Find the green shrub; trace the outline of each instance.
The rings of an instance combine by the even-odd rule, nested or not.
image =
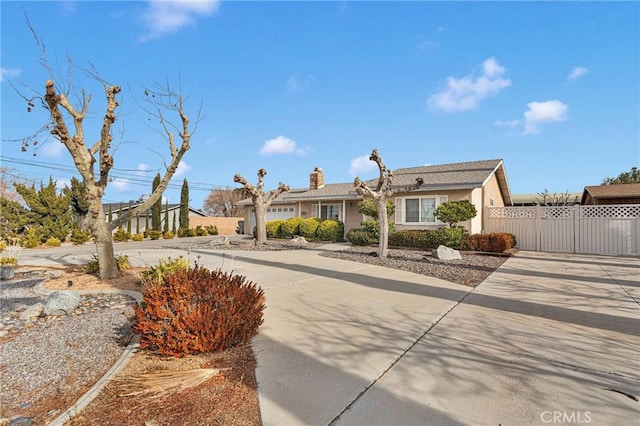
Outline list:
[[[196,232],[195,229],[189,229],[179,228],[178,231],[178,237],[183,238],[191,237],[195,237],[196,236]]]
[[[281,232],[281,228],[282,226],[285,222],[285,220],[279,219],[275,219],[277,220],[267,221],[265,225],[266,226],[266,230],[267,238],[280,238],[282,237]]]
[[[388,242],[390,246],[404,247],[426,249],[430,249],[437,248],[439,244],[439,240],[436,231],[430,230],[404,230],[392,232],[389,236]]]
[[[83,231],[77,228],[74,228],[71,233],[71,238],[70,236],[71,242],[75,245],[79,245],[83,244],[89,240],[91,236],[88,232]]]
[[[370,238],[378,242],[380,235],[380,228],[378,220],[365,220],[361,222],[362,229],[369,234]]]
[[[215,225],[206,225],[205,228],[204,228],[208,235],[217,235],[220,233]]]
[[[195,235],[198,236],[204,236],[208,235],[208,234],[207,230],[200,225],[197,225],[195,229]]]
[[[147,233],[148,237],[152,240],[157,240],[162,236],[162,232],[158,230],[156,230],[150,229],[152,230],[148,230]]]
[[[253,283],[246,281],[245,277],[222,272],[221,270],[211,271],[197,266],[192,269],[182,270],[166,275],[162,283],[145,287],[143,295],[143,303],[139,306],[135,306],[136,321],[132,332],[140,335],[140,347],[158,351],[163,354],[181,357],[188,354],[214,352],[249,343],[263,321],[264,301],[264,292]]]
[[[165,232],[164,231],[163,238],[166,239],[173,239],[174,237],[174,236],[173,232],[169,231]]]
[[[292,238],[300,233],[299,229],[301,223],[305,220],[300,217],[293,217],[286,220],[281,226],[281,234],[283,238]]]
[[[93,259],[86,264],[85,264],[83,268],[86,273],[97,275],[99,272],[99,264],[97,256],[94,254],[92,254]],[[115,257],[116,265],[118,270],[128,270],[131,266],[127,255],[118,255]]]
[[[0,265],[4,266],[13,265],[17,265],[18,263],[17,257],[9,256],[7,257],[0,257]]]
[[[323,221],[318,227],[317,232],[317,238],[322,241],[329,241],[336,242],[344,240],[344,223],[338,220],[331,219]]]
[[[126,231],[121,225],[113,235],[113,240],[117,242],[124,242],[128,241],[131,237],[131,236],[130,232]]]
[[[299,226],[299,235],[303,236],[306,240],[314,240],[316,237],[316,232],[319,226],[323,219],[312,217],[314,218],[307,218],[302,221]]]
[[[4,251],[5,248],[6,250],[7,245],[5,241],[0,241],[0,252]]]
[[[467,200],[462,200],[460,201],[452,201],[446,202],[436,207],[434,214],[435,217],[442,222],[448,223],[450,227],[454,227],[456,223],[473,219],[477,214],[476,206]]]
[[[59,247],[61,246],[61,242],[58,238],[54,237],[51,237],[46,240],[45,245],[49,247]]]
[[[161,284],[163,281],[165,276],[182,270],[187,270],[189,265],[187,260],[181,256],[173,260],[170,256],[166,261],[161,258],[156,266],[151,266],[150,269],[141,273],[141,277],[142,283],[146,285],[155,284]]]
[[[145,240],[144,239],[144,235],[140,233],[135,233],[137,234],[133,234],[131,237],[132,240],[137,242]]]
[[[458,249],[461,247],[461,243],[465,235],[466,231],[463,227],[443,227],[436,230],[438,245],[444,245],[451,248]]]
[[[26,236],[21,240],[21,246],[25,248],[33,248],[38,246],[41,242],[41,236],[37,228],[30,228],[27,232]]]
[[[362,229],[353,229],[346,233],[346,240],[352,244],[358,246],[364,246],[377,243],[377,239],[373,239],[370,233]]]

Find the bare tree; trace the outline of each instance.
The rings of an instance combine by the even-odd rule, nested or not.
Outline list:
[[[243,208],[242,206],[238,206],[237,203],[242,200],[251,196],[244,188],[228,188],[217,188],[212,190],[204,203],[204,210],[209,214],[220,217],[237,217],[242,216]]]
[[[234,182],[242,184],[252,199],[256,214],[257,244],[266,244],[267,237],[266,234],[266,221],[265,216],[267,208],[271,205],[274,199],[284,192],[289,191],[290,187],[280,181],[278,188],[273,190],[266,194],[263,189],[264,185],[263,178],[267,174],[266,170],[261,168],[257,171],[258,181],[255,187],[239,174],[234,175]]]
[[[97,138],[89,137],[96,142],[86,142],[84,122],[92,98],[82,90],[75,105],[68,99],[68,93],[57,89],[53,79],[53,71],[47,59],[44,43],[37,36],[27,18],[27,23],[33,34],[41,54],[40,62],[51,75],[51,79],[45,82],[44,95],[37,95],[30,98],[19,93],[27,103],[27,111],[31,113],[35,100],[40,100],[49,117],[49,122],[38,131],[22,140],[23,152],[31,144],[35,145],[38,134],[45,130],[66,147],[85,186],[85,198],[89,208],[85,222],[95,240],[99,267],[99,275],[102,280],[109,280],[120,276],[116,263],[112,237],[112,231],[140,212],[145,211],[161,197],[183,156],[189,149],[192,132],[189,127],[190,121],[184,110],[184,99],[180,91],[176,92],[169,86],[155,85],[153,89],[144,88],[144,105],[141,109],[149,115],[148,121],[157,121],[161,129],[159,133],[167,140],[171,157],[160,183],[147,200],[108,223],[102,205],[102,199],[110,179],[109,174],[114,164],[112,141],[113,126],[117,119],[118,99],[122,88],[110,84],[103,80],[94,69],[85,72],[103,87],[106,103],[101,129]],[[180,124],[175,125],[164,115],[168,113],[179,116]],[[175,132],[180,140],[177,145]],[[67,62],[71,70],[71,61]]]
[[[579,199],[577,195],[572,198],[568,191],[558,194],[556,193],[550,194],[546,188],[543,193],[542,191],[536,195],[536,203],[542,206],[570,206],[579,203]]]
[[[20,196],[14,187],[14,182],[20,182],[24,180],[12,170],[5,167],[0,167],[0,198],[12,201],[16,201],[20,200]]]
[[[379,246],[377,254],[379,258],[386,258],[388,249],[388,230],[387,201],[392,195],[398,192],[404,192],[417,189],[424,184],[424,180],[420,177],[416,179],[416,183],[405,188],[398,188],[394,189],[392,185],[393,178],[393,174],[391,170],[387,169],[377,151],[377,149],[373,149],[372,153],[368,160],[375,162],[379,169],[379,179],[374,190],[365,182],[356,177],[354,181],[354,185],[358,194],[371,199],[375,202],[377,210],[380,229]]]

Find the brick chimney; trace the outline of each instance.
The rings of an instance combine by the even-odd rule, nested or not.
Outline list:
[[[318,167],[316,167],[312,173],[310,175],[310,181],[309,188],[312,190],[322,188],[324,185],[324,175],[322,169]]]

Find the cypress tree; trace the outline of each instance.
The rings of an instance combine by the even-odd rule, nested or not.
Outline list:
[[[169,230],[169,215],[168,200],[165,204],[164,220],[163,233],[166,234]]]
[[[162,196],[153,205],[151,208],[151,225],[153,230],[160,231],[161,229],[161,224]],[[159,172],[153,180],[152,189],[152,194],[159,185],[161,180]]]
[[[132,220],[131,216],[130,216],[127,223],[127,231],[130,235],[132,231]],[[129,204],[129,211],[131,211],[131,201]]]
[[[189,192],[188,183],[185,177],[182,187],[181,194],[179,215],[179,230],[189,230]]]
[[[149,225],[149,211],[147,210],[145,217],[145,226],[144,235],[145,237],[148,236],[148,231],[150,230]]]
[[[175,236],[176,234],[177,229],[176,226],[176,218],[175,209],[174,212],[172,216],[173,218],[172,231]]]
[[[112,207],[110,203],[108,213],[108,222],[111,223],[112,221]]]
[[[137,213],[136,216],[136,234],[139,234],[140,232],[140,224],[139,213]]]

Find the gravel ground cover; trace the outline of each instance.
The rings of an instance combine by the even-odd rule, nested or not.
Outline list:
[[[324,252],[320,254],[322,256],[382,266],[434,277],[460,284],[471,286],[476,286],[486,279],[492,272],[507,260],[507,254],[502,256],[461,252],[462,260],[441,260],[431,256],[430,252],[419,250],[397,249],[389,249],[387,259],[377,258],[377,247],[359,247],[353,246],[344,250],[332,252]]]

